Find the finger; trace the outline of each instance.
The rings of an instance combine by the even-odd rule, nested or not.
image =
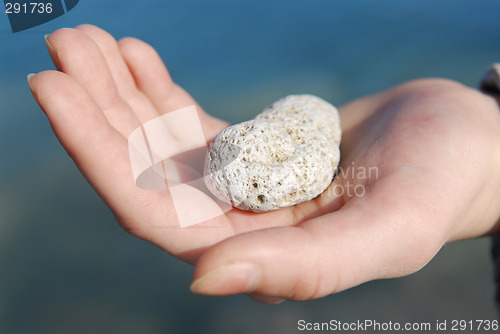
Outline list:
[[[121,39],[118,43],[119,47],[124,59],[128,66],[137,86],[155,105],[158,109],[166,112],[185,107],[185,103],[193,103],[192,99],[186,96],[178,101],[172,101],[171,96],[173,96],[172,91],[175,87],[171,77],[157,52],[148,44],[140,40],[130,37]]]
[[[189,262],[193,262],[206,247],[230,235],[231,226],[222,215],[191,229],[179,229],[178,220],[169,191],[158,191],[144,190],[136,186],[132,173],[128,150],[128,140],[110,125],[97,104],[81,85],[73,78],[64,73],[53,71],[45,71],[28,78],[29,84],[35,98],[47,116],[56,136],[82,173],[115,214],[118,221],[125,230],[160,247],[165,250]]]
[[[120,50],[116,41],[111,34],[95,26],[88,24],[82,24],[74,29],[82,32],[95,42],[103,56],[103,58],[120,95],[125,99],[133,94],[137,89],[135,85],[134,80],[121,54]]]
[[[215,295],[245,293],[299,300],[313,299],[344,290],[370,280],[407,275],[419,269],[429,261],[440,248],[446,239],[442,234],[433,231],[426,225],[428,210],[425,205],[409,201],[403,196],[396,198],[386,191],[391,187],[381,186],[367,198],[349,201],[341,210],[312,220],[297,227],[283,227],[263,230],[234,237],[220,243],[205,253],[200,259],[195,270],[192,290],[197,293]]]
[[[155,193],[140,190],[136,187],[130,169],[127,140],[109,124],[98,106],[82,86],[71,77],[63,73],[55,71],[44,71],[29,78],[30,87],[37,101],[46,114],[55,133],[60,142],[90,183],[115,212],[119,207],[121,215],[128,216],[132,220],[138,212],[143,212],[144,203]],[[142,221],[148,218],[141,217]]]
[[[97,44],[90,38],[82,32],[74,29],[69,29],[65,28],[56,31],[46,37],[48,45],[49,52],[59,70],[63,71],[75,79],[88,93],[102,111],[112,126],[125,136],[126,136],[140,125],[136,117],[129,107],[123,100],[120,95],[113,79],[109,68]]]
[[[226,123],[208,115],[202,109],[190,95],[180,87],[173,82],[167,69],[157,52],[149,44],[131,37],[122,39],[118,42],[121,52],[132,74],[137,86],[149,99],[162,114],[176,110],[191,105],[196,105],[205,136],[212,139],[221,129],[227,126]],[[142,119],[147,119],[150,115],[138,115]]]
[[[65,28],[56,31],[46,37],[46,39],[50,46],[49,51],[52,57],[56,58],[58,69],[66,73],[76,79],[88,92],[102,110],[111,109],[117,102],[119,95],[116,86],[102,53],[96,43],[82,32],[74,29]]]
[[[93,40],[98,46],[103,55],[112,77],[118,90],[119,94],[127,103],[134,112],[140,122],[143,123],[160,115],[148,98],[138,90],[135,84],[134,79],[127,65],[124,60],[117,42],[111,34],[93,25],[85,24],[74,28],[83,32]]]

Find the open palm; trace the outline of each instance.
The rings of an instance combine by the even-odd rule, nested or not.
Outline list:
[[[154,118],[196,103],[190,95],[173,82],[157,53],[148,45],[136,39],[126,38],[116,42],[112,36],[97,27],[85,25],[76,28],[58,30],[47,38],[49,51],[58,71],[44,71],[30,78],[30,86],[37,101],[47,115],[57,137],[84,175],[115,214],[117,220],[125,230],[158,246],[177,257],[197,265],[193,290],[203,293],[226,294],[243,292],[290,299],[306,299],[320,297],[373,279],[406,275],[423,267],[447,241],[480,235],[492,230],[500,210],[493,198],[500,198],[499,156],[490,153],[498,151],[498,117],[494,101],[458,84],[440,80],[421,81],[403,85],[386,92],[358,100],[341,108],[343,127],[342,162],[339,176],[325,193],[312,201],[268,213],[251,213],[235,209],[208,221],[183,229],[179,228],[169,191],[143,190],[135,184],[130,164],[127,139],[132,131]],[[205,137],[212,138],[228,124],[205,113],[196,106]],[[446,112],[451,102],[453,112]],[[474,163],[464,164],[469,158]],[[198,162],[193,168],[202,168]]]

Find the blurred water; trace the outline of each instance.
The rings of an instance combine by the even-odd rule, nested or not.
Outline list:
[[[43,114],[33,102],[25,81],[26,74],[52,68],[42,39],[43,35],[61,27],[91,22],[109,31],[117,38],[131,35],[145,40],[157,49],[169,68],[174,79],[189,91],[207,111],[232,122],[248,119],[277,98],[292,93],[314,93],[338,105],[357,97],[377,91],[407,80],[423,77],[447,77],[474,87],[484,69],[491,63],[500,59],[500,0],[410,1],[387,0],[383,1],[256,1],[111,1],[81,0],[79,5],[66,15],[42,26],[15,35],[10,32],[6,15],[0,15],[0,275],[0,333],[294,333],[298,319],[312,321],[377,319],[381,321],[425,321],[493,318],[491,272],[487,239],[450,244],[421,272],[403,279],[375,282],[320,300],[302,303],[287,303],[271,307],[258,304],[245,297],[210,298],[191,295],[188,290],[192,269],[155,248],[122,232],[107,209],[80,175],[55,139]]]

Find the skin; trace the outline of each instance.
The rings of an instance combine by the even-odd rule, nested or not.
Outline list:
[[[193,291],[200,294],[219,295],[246,293],[263,302],[272,303],[286,299],[303,300],[318,298],[376,279],[398,277],[413,273],[427,264],[446,242],[498,233],[500,226],[500,110],[495,99],[458,83],[441,79],[428,79],[409,82],[376,94],[358,99],[340,108],[343,131],[341,168],[378,167],[378,177],[356,178],[341,174],[321,196],[309,202],[267,213],[255,213],[233,210],[210,221],[184,229],[176,228],[176,217],[169,192],[144,190],[135,186],[128,155],[127,137],[140,124],[164,114],[193,104],[197,106],[205,137],[212,138],[228,124],[205,113],[189,94],[174,83],[157,53],[148,44],[133,38],[125,38],[117,42],[110,34],[94,26],[83,25],[72,29],[57,30],[46,38],[49,52],[58,71],[45,71],[29,77],[29,85],[37,102],[46,114],[57,137],[82,173],[110,208],[125,231],[156,245],[170,254],[195,265]],[[367,192],[362,196],[350,196],[334,190],[360,184]]]

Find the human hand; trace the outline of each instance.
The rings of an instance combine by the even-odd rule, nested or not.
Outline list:
[[[185,91],[173,83],[156,52],[142,41],[129,38],[117,42],[107,33],[93,26],[86,25],[71,29],[58,30],[48,37],[50,54],[59,71],[45,71],[30,78],[30,86],[37,101],[47,115],[56,135],[83,174],[109,206],[125,230],[156,245],[177,257],[197,265],[192,289],[196,292],[210,294],[230,294],[244,292],[255,295],[300,300],[321,297],[373,279],[407,275],[419,269],[429,261],[445,242],[477,236],[493,231],[500,212],[500,168],[500,118],[497,106],[492,99],[458,84],[440,80],[425,80],[402,85],[386,92],[358,100],[340,109],[343,125],[342,161],[339,175],[326,192],[314,200],[277,211],[259,214],[234,210],[214,219],[185,229],[173,228],[175,214],[169,192],[144,190],[135,185],[128,156],[127,137],[140,124],[164,114],[196,103]],[[206,114],[197,106],[205,135],[211,139],[228,124]],[[371,177],[353,177],[348,171],[369,171],[369,167],[376,168],[377,174]],[[366,191],[362,196],[349,196],[355,186]]]
[[[29,78],[30,87],[37,101],[46,114],[57,137],[87,179],[112,210],[121,226],[127,231],[154,244],[185,261],[194,263],[207,248],[226,238],[249,231],[275,226],[295,224],[296,219],[292,219],[292,209],[263,214],[233,210],[222,216],[189,228],[179,229],[169,192],[144,190],[136,186],[132,173],[128,150],[128,135],[142,124],[159,116],[196,103],[191,96],[173,82],[157,53],[148,45],[136,39],[126,37],[117,43],[111,35],[95,26],[83,25],[73,29],[61,29],[47,37],[47,47],[55,65],[59,71],[44,71]],[[203,132],[207,138],[212,138],[229,124],[205,114],[197,105]],[[193,167],[202,173],[204,156],[200,156]]]
[[[500,229],[500,114],[497,100],[452,81],[437,79],[426,79],[403,84],[387,91],[357,100],[340,108],[343,132],[341,151],[342,159],[338,177],[323,194],[312,202],[321,214],[311,219],[306,219],[294,227],[280,227],[234,237],[217,245],[205,253],[197,264],[195,289],[210,294],[219,293],[252,292],[257,294],[299,300],[315,298],[346,289],[370,280],[404,276],[419,270],[428,263],[446,242],[498,233]],[[248,276],[250,264],[255,267],[252,276]],[[233,264],[235,272],[228,265]]]

